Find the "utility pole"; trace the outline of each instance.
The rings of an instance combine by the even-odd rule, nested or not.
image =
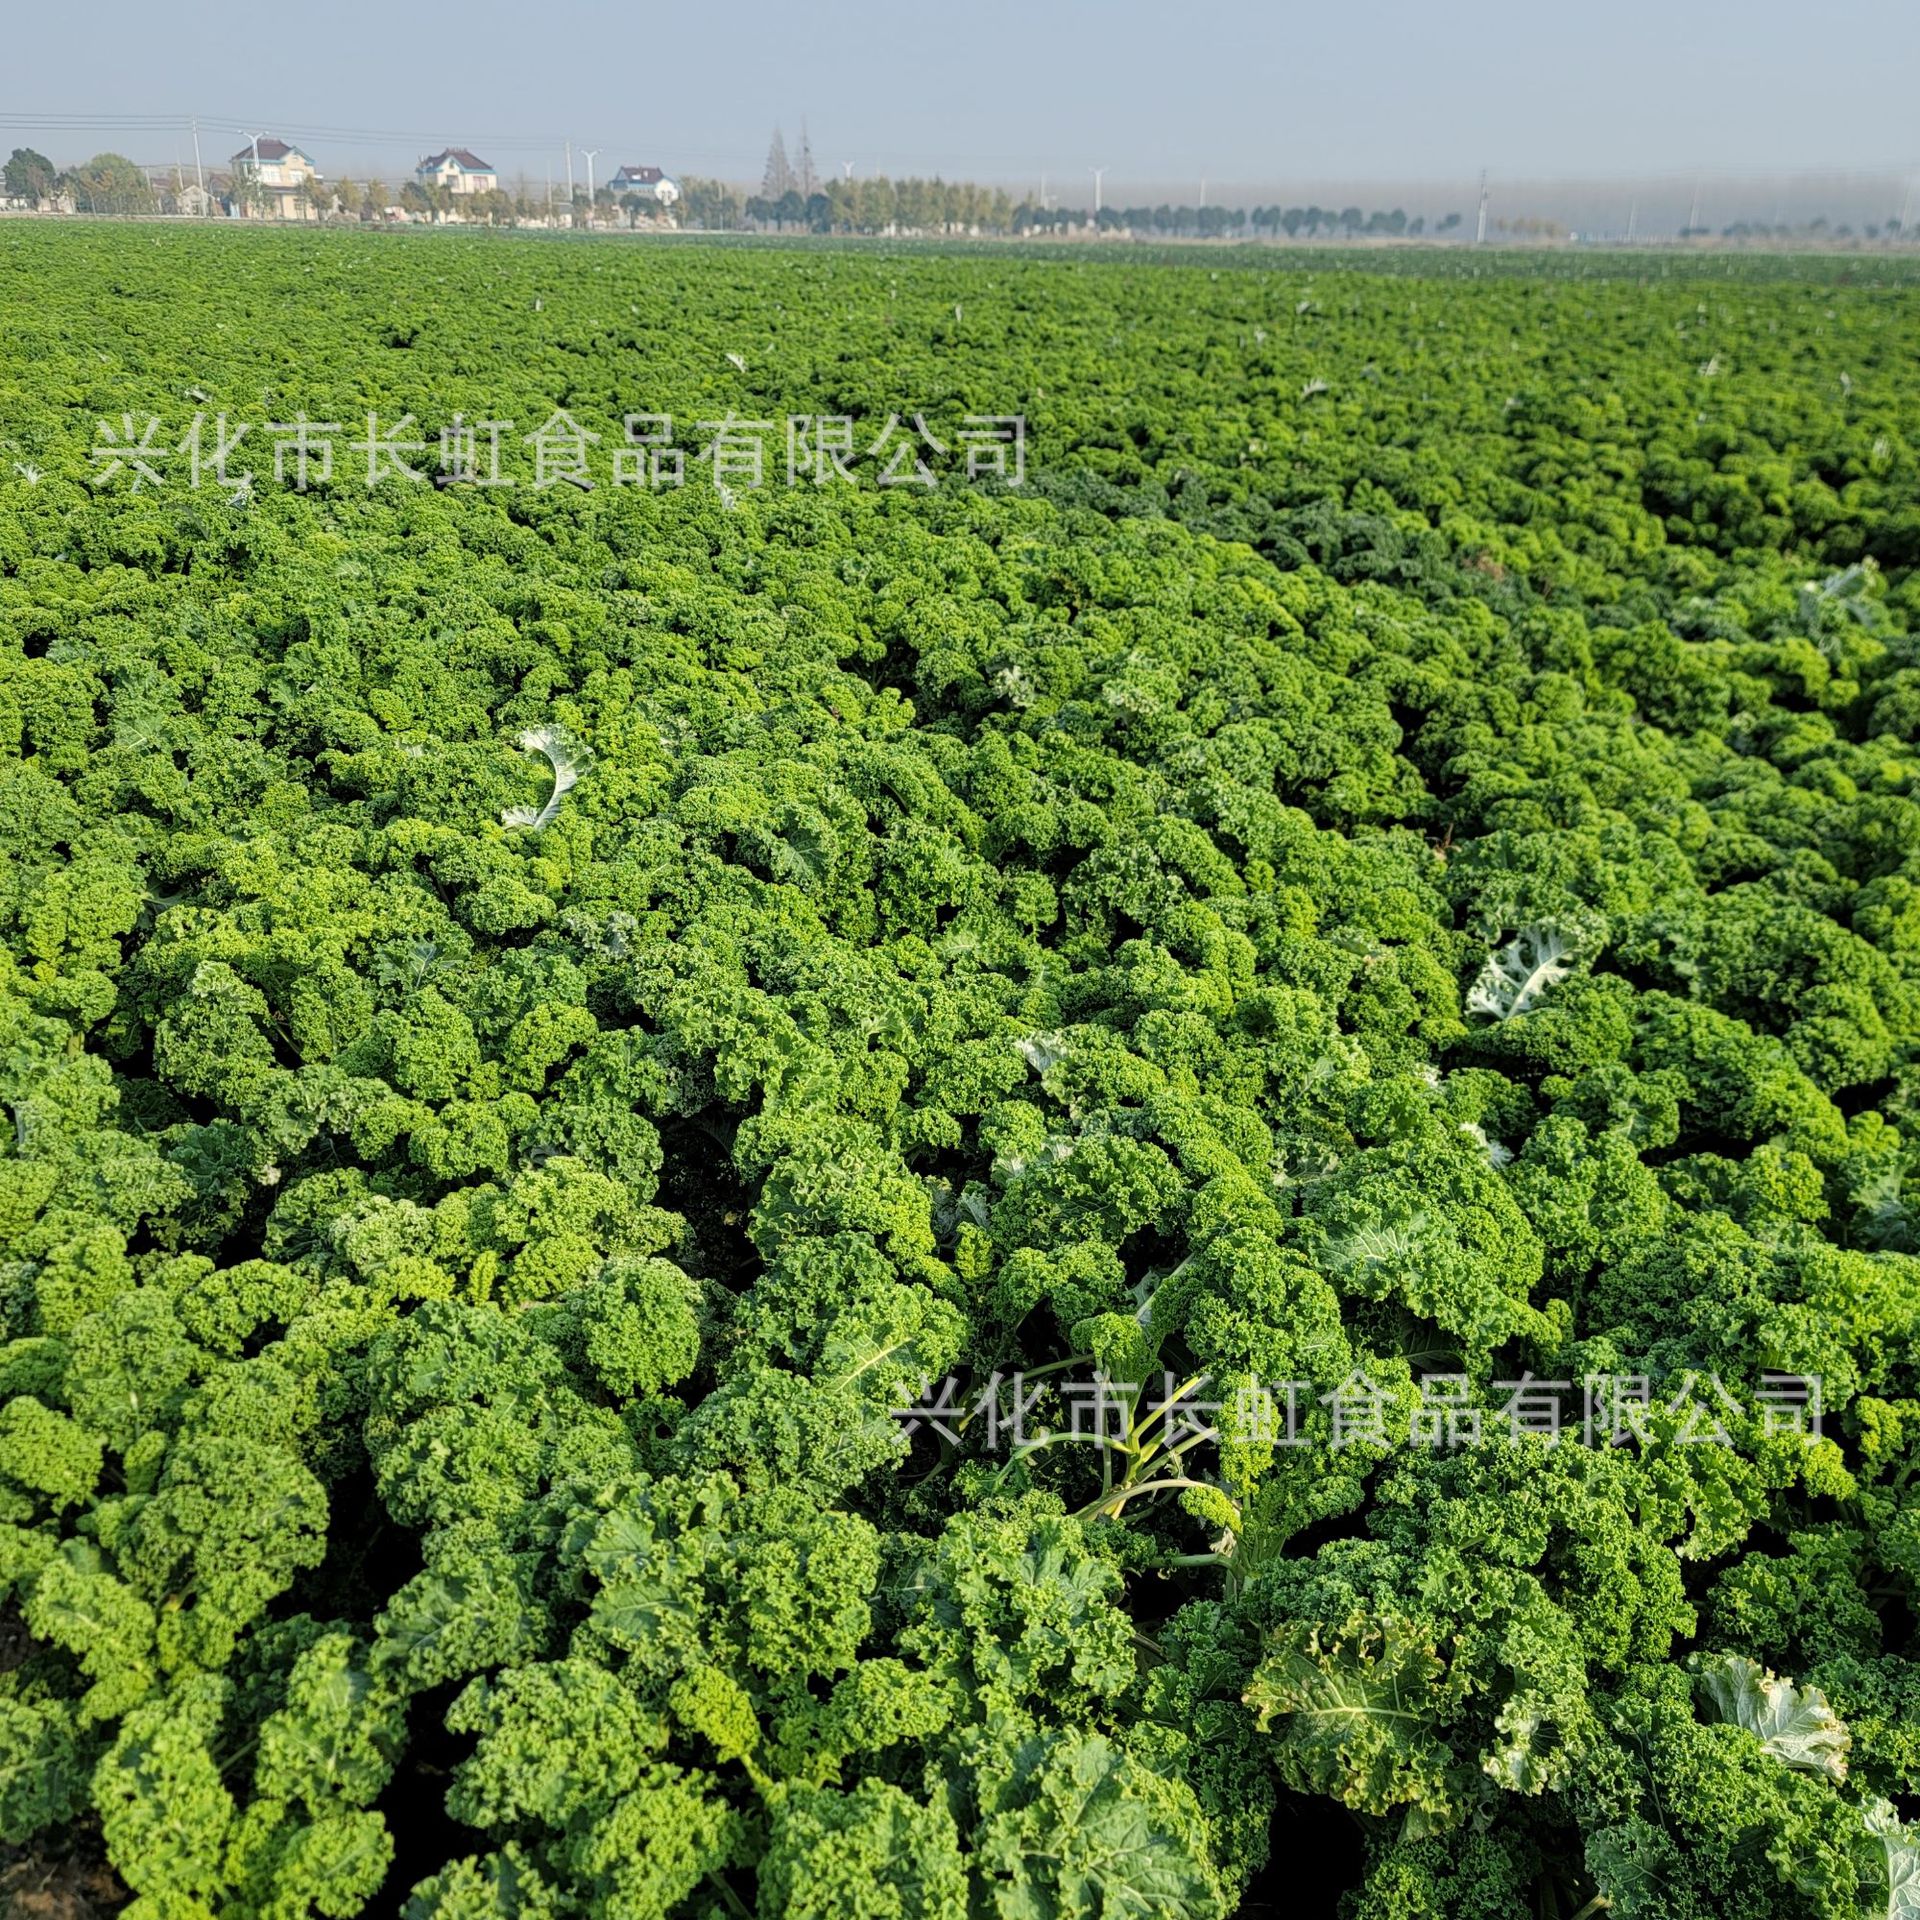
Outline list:
[[[250,139],[252,151],[252,166],[247,203],[250,212],[264,213],[264,196],[260,181],[259,140],[261,135],[256,131],[250,134],[242,128],[241,136]]]
[[[1094,209],[1096,221],[1102,208],[1102,184],[1104,172],[1109,170],[1106,165],[1087,169],[1093,174],[1095,184]]]
[[[1698,225],[1700,198],[1699,182],[1695,180],[1687,225],[1687,236],[1691,237]]]
[[[1200,188],[1198,208],[1203,211],[1207,203],[1207,180],[1203,177],[1200,183]]]
[[[587,187],[589,200],[588,225],[592,224],[595,188],[594,181],[594,165],[599,149],[587,149],[583,147],[583,151],[587,164]]]
[[[1476,237],[1476,244],[1483,244],[1486,238],[1488,210],[1488,189],[1486,172],[1483,168],[1480,178],[1480,185]]]
[[[575,222],[574,206],[574,185],[571,146],[570,139],[565,144],[565,152],[567,179],[568,222],[570,228]]]
[[[204,186],[197,120],[197,115],[193,115],[191,121],[193,149],[195,156],[196,185],[199,189],[204,201]]]
[[[1634,242],[1637,216],[1637,198],[1630,203],[1629,216],[1626,231],[1626,241],[1630,245]]]

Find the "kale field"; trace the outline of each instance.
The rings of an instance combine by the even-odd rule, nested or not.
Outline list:
[[[1860,262],[1172,250],[1156,255],[14,224],[0,240],[0,1901],[34,1920],[1253,1920],[1917,1920],[1920,1873],[1920,275]]]

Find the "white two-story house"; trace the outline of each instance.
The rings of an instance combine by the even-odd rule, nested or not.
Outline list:
[[[311,189],[317,189],[322,178],[308,155],[278,138],[260,135],[232,157],[231,166],[236,189],[235,210],[248,217],[287,219],[313,219],[319,217]]]
[[[462,196],[492,192],[498,189],[498,174],[490,165],[466,149],[450,148],[421,161],[416,169],[416,178],[423,187],[440,186],[451,194]]]
[[[629,166],[621,167],[608,184],[616,205],[630,194],[665,209],[673,206],[682,195],[678,183],[656,166]]]

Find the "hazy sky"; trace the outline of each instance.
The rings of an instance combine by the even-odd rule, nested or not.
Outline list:
[[[1469,180],[1484,164],[1499,178],[1903,169],[1920,158],[1912,101],[1920,78],[1920,7],[1911,0],[1829,0],[1817,9],[1780,0],[1626,0],[1579,9],[1538,0],[1189,1],[1176,7],[1139,0],[949,0],[940,7],[864,0],[669,0],[530,8],[521,0],[451,0],[447,3],[97,0],[83,11],[4,0],[0,40],[0,150],[25,140],[67,165],[108,144],[147,164],[191,157],[171,130],[111,118],[201,114],[207,164],[233,152],[240,127],[288,132],[330,177],[396,171],[432,145],[469,144],[509,175],[558,169],[562,140],[602,149],[597,175],[624,161],[739,179],[756,178],[776,121],[794,147],[805,114],[819,170],[941,173],[1024,186],[1046,172],[1055,199],[1085,200],[1091,164],[1106,164],[1108,194],[1134,181],[1261,185],[1326,179]],[[55,116],[97,116],[93,124],[29,125]]]

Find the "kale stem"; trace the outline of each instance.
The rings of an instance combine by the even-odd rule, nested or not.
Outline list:
[[[704,1877],[716,1889],[730,1910],[744,1920],[751,1920],[750,1912],[738,1895],[716,1872],[708,1871]]]

